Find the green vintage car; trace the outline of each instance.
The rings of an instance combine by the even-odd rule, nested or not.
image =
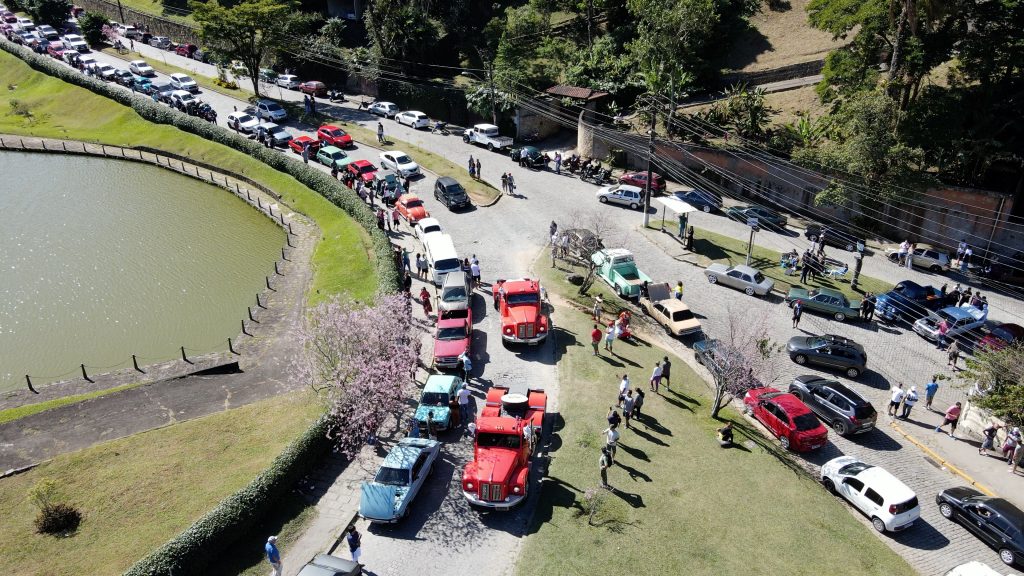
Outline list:
[[[339,148],[332,146],[327,146],[319,150],[316,156],[316,160],[322,164],[330,167],[332,166],[340,168],[339,163],[347,157],[347,154]]]
[[[858,319],[860,315],[861,300],[849,300],[842,292],[827,288],[818,288],[809,290],[801,288],[791,288],[786,298],[786,302],[790,307],[794,306],[795,301],[800,300],[804,310],[820,312],[831,316],[836,320],[841,322],[849,318]]]

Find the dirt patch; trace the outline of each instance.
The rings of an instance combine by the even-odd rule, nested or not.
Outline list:
[[[724,69],[750,72],[776,68],[787,65],[823,59],[829,51],[845,44],[843,40],[833,40],[830,33],[812,28],[808,21],[806,7],[810,0],[792,0],[787,8],[776,10],[763,6],[762,11],[750,18],[750,28],[736,38],[734,47],[724,62]]]

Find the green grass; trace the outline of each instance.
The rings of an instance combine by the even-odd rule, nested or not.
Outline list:
[[[47,401],[0,410],[0,424],[2,424],[23,418],[38,413],[68,405],[108,395],[137,387],[144,383],[137,382],[106,389],[52,399]]]
[[[139,53],[130,51],[125,54],[119,54],[113,47],[105,47],[100,50],[110,55],[127,60],[123,67],[127,69],[128,62],[132,60],[143,59],[156,71],[167,75],[182,73],[191,76],[202,89],[222,93],[239,99],[246,100],[253,95],[252,90],[244,90],[244,84],[239,83],[239,88],[233,89],[217,85],[215,79],[198,74],[190,70],[166,63],[162,60],[151,58]]]
[[[290,441],[304,431],[324,409],[310,393],[303,391],[101,444],[84,450],[59,456],[30,471],[0,481],[0,506],[4,511],[4,521],[0,523],[0,549],[7,573],[28,575],[47,574],[117,574],[190,525],[221,500],[243,486],[268,465]],[[64,500],[83,512],[83,523],[72,537],[58,538],[36,534],[32,525],[36,510],[27,497],[28,489],[44,477],[57,481]]]
[[[558,305],[553,318],[559,369],[559,407],[564,426],[556,425],[557,441],[538,507],[517,564],[516,574],[655,574],[712,574],[719,576],[758,574],[808,574],[827,557],[829,575],[911,575],[915,572],[844,506],[827,492],[772,441],[730,409],[722,415],[737,422],[737,440],[744,448],[720,449],[714,431],[723,424],[709,418],[709,389],[680,358],[673,358],[672,389],[660,397],[649,393],[643,410],[646,416],[634,430],[623,430],[616,462],[608,475],[614,491],[595,490],[604,496],[590,524],[583,495],[600,484],[598,460],[607,409],[615,400],[619,378],[628,372],[635,387],[644,386],[654,364],[666,352],[648,344],[614,343],[617,356],[598,358],[591,355],[589,335],[592,325],[588,313]],[[564,281],[564,272],[551,270],[545,256],[536,265],[550,293],[567,296],[576,290]]]
[[[859,277],[857,291],[852,288],[850,282],[853,272],[854,257],[851,253],[834,248],[826,252],[851,267],[845,279],[839,280],[832,280],[822,277],[813,280],[809,277],[806,286],[799,283],[799,275],[789,276],[785,275],[780,265],[781,253],[770,249],[755,245],[752,252],[751,265],[775,281],[775,289],[787,294],[791,287],[825,287],[840,291],[850,299],[860,299],[868,291],[878,294],[886,293],[892,288],[892,284],[863,274]],[[694,253],[700,256],[697,263],[703,267],[712,262],[719,262],[725,264],[745,264],[747,242],[694,227]],[[651,228],[660,231],[661,223],[652,221]]]
[[[222,551],[221,560],[208,567],[206,571],[207,575],[240,576],[266,576],[269,567],[264,551],[260,544],[259,536],[273,534],[278,536],[278,547],[283,551],[290,549],[292,544],[301,537],[305,529],[316,516],[316,505],[308,502],[306,498],[293,490],[277,501],[267,515],[251,533],[257,536],[240,540],[234,545]]]
[[[161,0],[120,0],[121,4],[126,8],[130,8],[137,11],[162,17],[163,18],[194,26],[197,25],[191,15],[182,15],[174,11],[166,10],[165,3]]]
[[[0,106],[0,133],[81,140],[123,146],[149,146],[193,158],[253,178],[279,193],[293,209],[308,216],[317,223],[325,240],[318,243],[313,256],[314,277],[310,298],[315,301],[333,294],[346,293],[359,300],[375,294],[377,283],[371,258],[372,246],[367,233],[341,210],[291,177],[237,151],[165,125],[156,125],[146,121],[129,108],[87,91],[34,71],[14,56],[0,52],[0,86],[7,87]],[[32,112],[31,120],[11,113],[11,100],[17,100]]]

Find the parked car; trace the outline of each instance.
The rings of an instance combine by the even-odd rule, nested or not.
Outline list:
[[[533,146],[526,146],[519,148],[514,148],[510,150],[510,158],[514,161],[518,163],[524,158],[527,165],[532,168],[537,169],[541,169],[545,168],[549,160],[549,158],[537,148]]]
[[[901,481],[889,472],[879,467],[862,462],[851,456],[840,456],[825,463],[821,469],[822,482],[829,491],[840,495],[871,520],[873,527],[879,532],[897,532],[911,527],[920,517],[920,506],[915,493]]]
[[[437,441],[425,438],[403,438],[394,446],[383,460],[372,481],[361,483],[361,494],[359,508],[359,516],[372,522],[394,523],[406,516],[410,505],[422,487],[440,453],[441,444]]]
[[[311,157],[315,158],[315,154],[319,149],[320,145],[319,141],[306,135],[301,135],[290,140],[288,144],[292,151],[301,155],[307,143],[309,146],[309,153]]]
[[[274,146],[287,144],[293,137],[282,127],[274,123],[269,122],[265,122],[258,125],[256,129],[257,136],[262,132],[265,136],[270,138],[270,142]]]
[[[757,218],[758,222],[761,227],[779,230],[784,230],[788,222],[786,217],[773,210],[762,206],[752,205],[746,206],[735,206],[731,207],[726,210],[726,215],[733,219],[742,223],[746,223],[751,218]]]
[[[347,157],[346,153],[340,149],[334,146],[324,146],[319,149],[316,155],[317,162],[329,167],[338,167],[338,162],[339,162]]]
[[[866,240],[862,235],[856,234],[846,229],[837,226],[812,223],[807,225],[804,234],[808,240],[815,242],[823,238],[824,245],[838,247],[851,252],[857,250],[858,246],[866,246]]]
[[[281,105],[276,102],[269,100],[259,100],[253,107],[253,112],[245,111],[261,119],[266,119],[276,121],[282,121],[287,119],[287,112]]]
[[[893,289],[877,297],[875,311],[878,316],[887,321],[895,323],[902,319],[912,323],[918,319],[928,315],[930,311],[937,310],[944,306],[944,299],[940,290],[931,286],[922,286],[910,280],[905,280],[896,284]]]
[[[451,210],[466,207],[470,205],[470,200],[465,190],[459,182],[453,178],[445,176],[441,176],[436,180],[434,190],[434,197]]]
[[[147,63],[143,60],[134,60],[129,63],[129,70],[135,74],[146,77],[152,77],[156,76],[155,70]]]
[[[393,170],[399,173],[401,176],[406,177],[419,174],[420,170],[419,165],[415,162],[405,153],[401,151],[396,150],[392,151],[387,151],[380,153],[381,168]]]
[[[763,424],[780,442],[784,449],[801,452],[819,449],[827,443],[827,430],[808,407],[793,395],[770,387],[760,387],[748,390],[743,399],[746,412]]]
[[[89,46],[81,36],[74,34],[67,34],[61,39],[64,45],[82,54],[90,52]]]
[[[180,56],[191,58],[194,56],[195,52],[199,50],[198,46],[194,44],[186,43],[176,45],[175,49],[175,53]]]
[[[819,312],[830,316],[839,322],[843,322],[848,319],[860,319],[861,300],[850,300],[840,291],[828,288],[817,288],[811,289],[792,287],[787,295],[785,300],[792,309],[797,300],[801,302],[801,307],[806,311]]]
[[[640,294],[639,303],[642,310],[650,316],[670,334],[678,337],[700,333],[702,329],[699,320],[682,300],[673,297],[668,283],[648,284],[647,295]]]
[[[181,110],[185,110],[190,103],[197,101],[195,97],[189,92],[182,90],[172,90],[170,97],[170,104],[175,108]]]
[[[463,133],[463,140],[467,143],[473,143],[485,147],[490,151],[500,150],[509,147],[514,143],[512,137],[501,136],[497,126],[490,124],[477,124],[472,127],[467,129]]]
[[[431,217],[427,217],[418,221],[414,227],[414,232],[417,238],[421,243],[425,243],[425,238],[428,234],[437,233],[442,233],[443,229],[439,221]]]
[[[114,66],[106,63],[99,63],[94,68],[95,76],[106,81],[113,81],[117,70]]]
[[[398,114],[399,110],[398,106],[391,102],[373,102],[368,108],[369,113],[385,117],[386,118],[393,118]]]
[[[852,389],[839,382],[813,375],[804,375],[795,378],[789,387],[789,392],[806,404],[819,418],[830,425],[837,434],[844,436],[868,432],[875,428],[877,413],[872,404]]]
[[[189,75],[181,73],[174,73],[169,76],[169,80],[172,86],[179,90],[183,90],[195,93],[199,92],[199,87],[196,81],[192,79]]]
[[[644,190],[636,186],[625,184],[619,184],[602,188],[597,191],[596,196],[599,202],[623,205],[635,210],[642,208],[644,204]]]
[[[150,94],[156,94],[158,101],[168,104],[171,104],[171,95],[175,90],[166,82],[155,82],[151,84],[151,90]]]
[[[984,336],[979,343],[979,348],[983,350],[1000,350],[1011,344],[1018,343],[1024,341],[1024,327],[1016,324],[1009,323],[1005,323],[997,326]]]
[[[867,357],[863,346],[847,338],[836,335],[822,335],[820,336],[796,336],[790,339],[787,345],[787,352],[793,361],[801,365],[810,364],[823,366],[841,370],[848,378],[858,378],[866,369]]]
[[[400,216],[411,226],[421,219],[430,216],[419,197],[414,194],[406,193],[397,198],[396,204],[396,208]]]
[[[319,97],[326,96],[327,92],[326,86],[323,82],[317,81],[306,81],[298,84],[298,90],[306,94]]]
[[[133,75],[130,71],[123,69],[117,69],[114,71],[113,80],[118,84],[128,87],[133,87],[135,75]]]
[[[284,74],[277,76],[275,82],[277,86],[288,89],[296,89],[299,85],[299,78],[295,75],[287,74]]]
[[[638,171],[636,172],[627,172],[619,177],[619,183],[638,187],[646,191],[647,181],[647,175],[646,171]],[[651,185],[651,190],[655,193],[663,193],[666,188],[666,181],[658,174],[652,172]]]
[[[771,292],[775,282],[767,278],[758,270],[746,265],[727,266],[719,263],[711,263],[704,272],[710,284],[720,284],[744,291],[748,295],[763,296]]]
[[[641,287],[652,279],[637,267],[633,254],[628,250],[621,248],[616,249],[602,249],[592,254],[589,260],[595,265],[594,274],[609,285],[620,298],[631,299],[639,299]]]
[[[456,394],[463,381],[459,376],[436,374],[427,377],[418,407],[415,412],[415,418],[419,425],[423,436],[425,436],[428,417],[433,412],[431,420],[436,430],[441,431],[449,429],[452,424],[451,408],[454,406],[457,410],[457,401]]]
[[[1016,565],[1024,552],[1024,512],[1002,498],[984,496],[981,492],[969,487],[955,487],[938,492],[935,499],[941,515],[947,519],[957,521],[981,540],[998,551],[1001,560],[1007,565]]]
[[[721,196],[715,193],[702,190],[693,189],[693,190],[674,192],[673,196],[706,213],[721,210],[723,204]]]
[[[260,123],[259,119],[244,112],[239,111],[235,111],[228,114],[227,121],[229,127],[234,127],[236,120],[238,123],[238,128],[240,132],[247,133],[252,133]]]
[[[958,336],[969,334],[983,326],[988,314],[975,306],[966,306],[962,307],[950,306],[932,313],[916,321],[913,326],[914,331],[928,340],[937,341],[939,333],[939,324],[945,319],[948,329],[945,337],[951,339]]]
[[[260,81],[275,84],[278,76],[277,72],[271,69],[267,68],[260,68],[258,73]],[[243,67],[239,61],[238,65],[243,71],[245,70],[244,65]],[[236,66],[232,66],[233,71]]]
[[[932,272],[937,272],[948,271],[950,268],[951,259],[948,251],[944,249],[935,247],[927,244],[918,244],[913,253],[913,266],[926,269]],[[898,262],[899,257],[899,253],[898,249],[886,249],[886,255],[891,262]]]
[[[467,314],[460,317],[439,318],[435,328],[432,358],[433,367],[437,369],[457,369],[461,364],[460,356],[464,353],[468,353],[471,349],[472,329],[471,319]],[[451,273],[445,277],[446,282]]]
[[[165,50],[169,50],[172,45],[170,38],[163,36],[154,36],[149,39],[149,44],[154,47]]]
[[[430,125],[430,121],[428,116],[422,112],[418,111],[405,111],[395,115],[395,121],[400,124],[407,125],[413,129],[428,128]]]
[[[317,138],[324,144],[334,146],[340,148],[346,148],[353,145],[352,137],[342,129],[334,125],[321,125],[317,132]]]
[[[50,56],[58,59],[62,59],[65,49],[65,45],[60,41],[52,41],[47,47],[47,52]]]
[[[346,169],[367,184],[372,183],[377,167],[367,160],[357,160],[347,165]]]
[[[44,38],[51,41],[58,40],[60,36],[58,31],[49,25],[42,25],[37,28],[37,32]]]
[[[406,192],[402,184],[401,179],[397,173],[391,170],[380,169],[373,172],[373,178],[372,189],[379,193],[382,199],[385,203],[390,205],[395,203],[399,196]]]
[[[705,339],[694,343],[693,349],[697,362],[707,368],[717,380],[724,372],[723,360],[718,352],[720,345],[720,341],[716,339]]]

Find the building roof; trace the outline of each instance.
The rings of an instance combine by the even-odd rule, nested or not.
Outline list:
[[[563,85],[556,85],[544,91],[552,96],[564,97],[589,101],[594,100],[608,96],[607,92],[593,90],[589,88],[578,87]]]

